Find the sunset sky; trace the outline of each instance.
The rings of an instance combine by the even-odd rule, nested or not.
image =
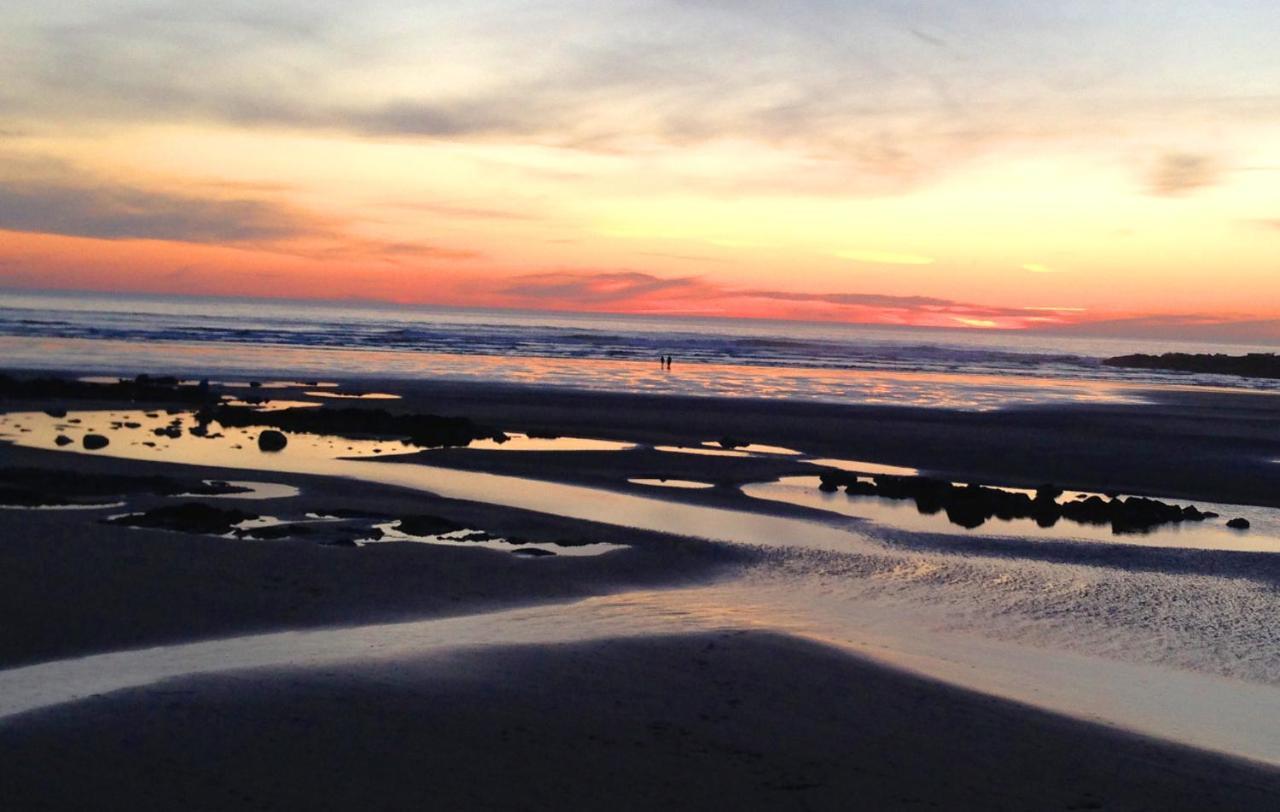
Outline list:
[[[820,2],[413,2],[398,0],[192,3],[118,0],[6,0],[0,23],[0,287],[344,299],[594,311],[828,319],[960,327],[1041,327],[1088,322],[1100,330],[1168,331],[1214,322],[1231,335],[1280,338],[1280,10],[1275,0]]]

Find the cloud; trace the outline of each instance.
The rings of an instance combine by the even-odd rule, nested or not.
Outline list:
[[[1163,314],[1091,321],[1059,325],[1051,329],[1108,337],[1160,339],[1171,342],[1202,341],[1272,344],[1280,344],[1280,319],[1264,319],[1216,316],[1201,314]]]
[[[0,155],[0,230],[107,240],[153,240],[256,248],[278,254],[323,260],[378,261],[396,264],[477,258],[480,253],[420,242],[370,238],[344,232],[342,223],[296,208],[266,194],[286,189],[268,184],[225,182],[189,184],[186,188],[208,193],[174,192],[93,176],[55,159]],[[244,194],[256,191],[264,194],[250,197]]]
[[[797,317],[908,324],[957,325],[973,327],[1015,327],[1041,323],[1054,324],[1064,320],[1069,309],[988,306],[935,297],[848,292],[805,292],[725,286],[694,276],[660,277],[640,271],[573,272],[531,274],[518,277],[497,291],[508,306],[575,308],[598,308],[616,312],[660,312],[713,315],[726,312],[746,313],[759,316],[779,315],[780,310]]]
[[[1166,52],[1188,32],[1174,25],[1167,33],[1142,14],[1112,15],[1087,23],[1082,33],[1126,43],[1104,59],[1079,48],[1081,21],[1057,8],[1012,8],[994,16],[983,4],[809,2],[801,15],[783,3],[623,3],[621,8],[572,0],[550,4],[480,2],[460,11],[435,3],[409,9],[403,0],[188,3],[184,0],[87,0],[69,5],[16,0],[17,10],[0,23],[0,52],[5,54],[6,81],[0,89],[0,104],[15,127],[64,130],[107,122],[203,122],[350,133],[380,138],[491,139],[603,152],[630,152],[736,139],[778,147],[860,176],[833,181],[821,170],[802,180],[827,190],[889,192],[942,172],[1010,139],[1077,138],[1085,123],[1105,119],[1111,131],[1142,132],[1180,110],[1248,116],[1275,103],[1262,95],[1241,102],[1230,74],[1193,103],[1162,91],[1196,73],[1196,59],[1170,65]],[[1230,38],[1216,30],[1194,32],[1205,51],[1233,54],[1232,72],[1265,87],[1269,54],[1232,50]],[[1247,12],[1265,23],[1266,11]]]
[[[344,235],[334,242],[317,248],[302,246],[296,246],[289,249],[289,253],[321,260],[346,260],[360,262],[378,260],[393,264],[416,264],[425,261],[465,261],[477,259],[483,256],[480,252],[468,249],[456,249],[432,244],[408,241],[380,240]]]
[[[533,301],[553,301],[558,304],[587,305],[614,304],[648,298],[660,294],[666,297],[692,297],[715,293],[715,288],[695,277],[663,278],[640,272],[627,271],[593,273],[573,272],[554,272],[519,276],[499,291],[504,296]]]
[[[1159,196],[1180,196],[1195,190],[1213,185],[1219,182],[1221,175],[1221,170],[1217,160],[1207,155],[1184,153],[1169,153],[1158,158],[1148,175],[1148,188],[1151,194]]]
[[[0,230],[104,239],[148,239],[217,244],[256,243],[288,239],[315,232],[320,226],[319,219],[267,197],[249,197],[229,189],[221,193],[197,194],[148,188],[137,184],[91,175],[59,160],[35,156],[0,154]]]
[[[738,290],[734,295],[752,298],[761,298],[781,301],[814,302],[842,305],[899,309],[949,308],[957,304],[952,300],[920,296],[899,296],[876,294],[850,293],[810,293],[769,290]]]
[[[836,257],[863,263],[876,264],[909,265],[929,265],[935,262],[934,258],[921,255],[871,250],[844,250],[835,252]]]
[[[530,213],[480,207],[421,201],[391,201],[381,204],[391,208],[433,214],[444,218],[474,220],[525,221],[541,219]]]

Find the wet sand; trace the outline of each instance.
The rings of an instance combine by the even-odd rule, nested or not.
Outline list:
[[[419,544],[379,544],[359,549],[324,545],[306,537],[271,541],[239,540],[103,524],[99,519],[125,510],[73,511],[6,510],[0,513],[0,615],[29,621],[0,624],[0,667],[118,649],[273,630],[448,616],[542,601],[565,600],[621,590],[704,581],[727,573],[752,558],[750,551],[608,525],[597,525],[495,506],[440,499],[421,493],[332,478],[274,474],[243,477],[297,485],[302,494],[284,499],[244,502],[206,498],[131,497],[130,510],[176,502],[240,508],[272,516],[349,508],[396,515],[430,514],[534,539],[572,536],[629,547],[600,557],[525,560],[508,554]],[[114,473],[151,473],[177,477],[228,478],[227,469],[145,463],[81,454],[52,453],[0,444],[0,465]]]
[[[1277,770],[1137,737],[934,683],[830,649],[773,634],[637,638],[587,643],[471,649],[438,656],[186,677],[61,705],[0,721],[0,805],[10,808],[156,807],[219,808],[350,807],[534,808],[611,805],[626,808],[850,808],[1267,808],[1280,802]],[[754,560],[752,551],[341,480],[277,473],[262,476],[0,446],[0,465],[252,479],[300,485],[287,510],[374,507],[393,513],[431,513],[533,536],[583,533],[632,548],[597,558],[529,560],[478,550],[391,544],[354,550],[298,541],[248,542],[100,525],[89,517],[60,512],[11,512],[0,540],[0,613],[24,621],[0,625],[0,669],[91,653],[276,630],[460,615],[489,609],[727,578]],[[378,408],[463,415],[505,429],[688,446],[731,433],[748,441],[1030,484],[1051,479],[1070,486],[1271,505],[1280,503],[1280,445],[1273,429],[1280,407],[1262,396],[1188,395],[1158,406],[1023,409],[995,416],[923,410],[621,396],[471,385],[363,381],[351,388],[402,393],[405,399],[369,404]],[[736,459],[643,452],[621,470],[610,454],[442,452],[419,454],[433,464],[624,488],[626,478],[654,475],[725,483],[812,470],[784,458]],[[724,491],[662,491],[661,497],[717,504]],[[0,405],[8,411],[56,405],[13,402]]]
[[[172,680],[12,719],[0,726],[0,793],[13,808],[352,809],[730,809],[1265,809],[1280,800],[1277,772],[1069,720],[894,672],[815,645],[763,633],[722,633],[553,645],[468,649],[430,658],[359,662],[323,668],[260,670]]]
[[[479,421],[523,431],[538,431],[687,446],[729,435],[745,441],[800,449],[814,456],[865,459],[952,477],[1033,487],[1048,481],[1070,489],[1159,495],[1174,498],[1280,506],[1280,467],[1268,461],[1280,458],[1280,395],[1186,390],[1151,392],[1152,404],[1050,405],[981,412],[928,408],[848,405],[762,400],[616,394],[442,382],[400,382],[403,399],[393,408],[468,415]],[[681,460],[691,479],[703,479],[734,467],[732,460]],[[546,461],[512,455],[484,462],[486,470],[529,471]],[[764,477],[813,471],[782,458],[753,462]],[[471,465],[477,457],[456,453],[437,455],[438,464]],[[647,476],[674,461],[665,459],[632,475]],[[363,381],[361,387],[394,386],[392,382]],[[595,473],[589,465],[579,465],[583,478]]]

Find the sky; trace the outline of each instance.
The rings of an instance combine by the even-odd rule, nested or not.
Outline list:
[[[1227,338],[1280,340],[1280,10],[1274,0],[1050,2],[992,0],[539,2],[382,0],[191,3],[168,0],[6,0],[0,14],[0,289],[53,289],[390,301],[444,305],[827,320],[972,328],[1043,328],[1174,336],[1208,330]]]

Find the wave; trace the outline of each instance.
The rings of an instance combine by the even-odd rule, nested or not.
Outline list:
[[[1034,337],[973,331],[967,333],[835,325],[694,321],[639,317],[412,310],[364,307],[343,308],[284,303],[217,303],[203,308],[181,300],[149,300],[134,307],[123,301],[86,297],[67,302],[58,297],[44,297],[40,307],[0,305],[0,336],[41,339],[73,339],[138,343],[280,347],[327,350],[650,362],[669,354],[681,365],[712,364],[728,366],[1033,377],[1072,380],[1113,380],[1161,383],[1222,383],[1222,377],[1104,367],[1102,358],[1134,349],[1132,345],[1059,337]]]

